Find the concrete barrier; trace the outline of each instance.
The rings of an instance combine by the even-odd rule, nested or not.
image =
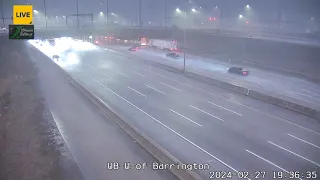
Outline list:
[[[157,143],[143,133],[139,132],[138,128],[133,125],[126,122],[120,115],[116,113],[116,111],[97,96],[88,90],[80,84],[77,80],[73,78],[64,70],[51,61],[56,68],[59,68],[73,86],[78,90],[86,97],[96,106],[100,109],[103,115],[110,119],[115,123],[122,129],[138,143],[147,151],[158,161],[163,164],[182,164],[182,162],[177,159]],[[175,175],[178,179],[183,180],[203,180],[196,172],[187,170],[177,169],[175,165],[175,168],[170,168],[169,171]]]
[[[242,94],[247,95],[249,91],[249,89],[233,84],[229,83],[219,80],[208,77],[203,75],[188,71],[185,71],[184,74],[185,75],[189,77],[194,78],[198,80],[200,80],[213,85],[217,85],[223,88],[237,92]]]
[[[261,100],[269,103],[272,104],[278,105],[288,109],[296,111],[304,114],[315,118],[320,119],[319,115],[319,111],[316,110],[305,106],[282,99],[271,96],[264,93],[258,92],[259,91],[250,90],[248,94],[248,96],[253,98]]]

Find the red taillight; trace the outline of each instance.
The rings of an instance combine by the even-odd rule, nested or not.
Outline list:
[[[94,41],[98,44],[100,42],[96,41]]]
[[[247,72],[242,72],[243,75],[247,75]]]

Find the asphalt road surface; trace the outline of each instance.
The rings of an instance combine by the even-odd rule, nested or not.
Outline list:
[[[204,165],[209,164],[210,169],[196,171],[205,179],[226,175],[231,171],[233,179],[253,179],[264,176],[265,179],[279,178],[282,174],[287,180],[292,172],[299,172],[301,180],[310,177],[319,178],[320,168],[320,125],[318,121],[309,117],[275,106],[251,99],[229,91],[145,64],[133,57],[129,58],[101,49],[92,50],[72,50],[60,54],[61,59],[57,63],[93,93],[97,95],[104,101],[112,106],[126,121],[135,125],[141,132],[146,134],[183,162],[187,164],[195,163]],[[39,48],[50,56],[50,48]]]
[[[253,64],[263,67],[267,66],[275,69],[279,69],[285,71],[305,74],[311,77],[317,78],[319,70],[320,64],[318,60],[319,54],[319,46],[292,43],[275,41],[270,41],[262,39],[221,36],[202,35],[195,33],[187,34],[187,48],[189,48],[189,52],[193,52],[201,54],[207,54],[224,60],[230,58],[234,61]],[[183,34],[175,34],[173,38],[179,42],[183,42]]]
[[[243,76],[236,74],[228,73],[228,68],[232,66],[237,66],[230,63],[220,61],[213,59],[205,58],[198,56],[187,54],[186,58],[186,69],[193,72],[199,72],[204,75],[216,79],[245,87],[251,89],[266,93],[278,97],[288,99],[294,99],[299,104],[316,109],[320,109],[320,85],[305,79],[270,72],[251,67],[241,66],[250,71],[249,76]],[[183,67],[183,54],[180,53],[180,59],[169,58],[165,57],[165,52],[148,48],[143,48],[136,52],[127,51],[129,47],[117,46],[110,46],[111,50],[115,50],[125,54],[143,58],[144,59],[170,65],[182,69]]]
[[[54,119],[58,127],[81,171],[86,180],[104,180],[108,179],[119,180],[127,179],[148,180],[152,179],[157,180],[177,180],[172,174],[164,170],[155,171],[150,168],[138,169],[144,162],[150,164],[157,161],[153,157],[109,119],[102,115],[99,109],[95,108],[91,102],[72,86],[58,68],[60,68],[49,61],[51,60],[29,45],[28,51],[30,56],[36,63],[39,69],[39,77],[40,81],[39,85],[45,98]],[[119,170],[113,169],[109,169],[112,162],[119,163]],[[130,163],[130,170],[124,170],[124,163]]]

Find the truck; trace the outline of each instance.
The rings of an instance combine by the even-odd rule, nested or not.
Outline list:
[[[148,42],[146,38],[141,38],[140,40],[140,44],[141,46],[145,46],[148,45]]]
[[[150,39],[149,41],[149,45],[154,48],[158,48],[163,50],[172,51],[177,50],[177,41],[173,40],[168,40],[154,39]]]

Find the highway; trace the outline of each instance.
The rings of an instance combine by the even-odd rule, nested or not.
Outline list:
[[[303,175],[303,179],[310,175],[308,171],[313,172],[312,176],[319,179],[320,167],[320,125],[317,120],[285,109],[248,98],[227,90],[191,79],[144,63],[134,56],[130,58],[99,48],[93,48],[89,50],[71,50],[59,53],[61,60],[57,63],[85,87],[98,96],[106,103],[110,105],[128,122],[138,127],[141,132],[146,134],[184,163],[210,164],[210,169],[196,171],[205,179],[216,176],[215,171],[232,172],[233,178],[253,179],[257,176],[263,176],[266,172],[265,179],[272,179],[274,172],[283,171],[289,173],[298,171]],[[53,47],[42,47],[35,45],[42,51],[50,57]]]
[[[245,64],[253,64],[259,67],[268,67],[274,69],[282,70],[284,72],[294,72],[297,74],[303,74],[309,77],[318,78],[319,62],[316,57],[319,57],[319,46],[303,44],[298,44],[290,42],[271,41],[263,39],[221,36],[216,36],[193,33],[189,33],[187,36],[187,43],[186,48],[188,48],[188,52],[205,55],[228,61],[229,57],[233,61],[239,62]],[[177,34],[172,35],[173,39],[183,43],[183,33]]]
[[[268,93],[266,94],[277,95],[277,97],[282,97],[294,99],[307,106],[316,109],[320,109],[320,87],[318,84],[302,78],[298,78],[286,75],[279,74],[251,67],[241,66],[250,71],[250,75],[245,77],[229,73],[227,71],[230,66],[238,66],[231,63],[224,62],[214,59],[205,58],[195,55],[187,54],[186,59],[186,69],[192,72],[198,72],[212,78],[249,88]],[[168,65],[182,69],[183,67],[183,54],[180,52],[180,59],[169,58],[165,57],[165,52],[148,48],[144,48],[136,52],[128,52],[129,47],[117,46],[107,46],[117,52],[132,56],[140,57],[140,58]]]
[[[46,56],[29,45],[27,49],[30,57],[36,64],[38,68],[39,87],[49,109],[59,130],[78,165],[83,175],[86,180],[99,180],[114,179],[112,180],[131,179],[148,180],[152,179],[157,180],[178,180],[172,174],[167,171],[154,171],[150,168],[138,170],[135,166],[136,164],[151,163],[156,161],[153,157],[126,134],[115,124],[110,119],[105,116],[84,96],[75,89],[65,77],[65,75],[59,70],[59,66],[54,66]],[[119,170],[113,169],[109,169],[108,163],[119,163]],[[124,163],[130,162],[130,170],[124,170]]]

